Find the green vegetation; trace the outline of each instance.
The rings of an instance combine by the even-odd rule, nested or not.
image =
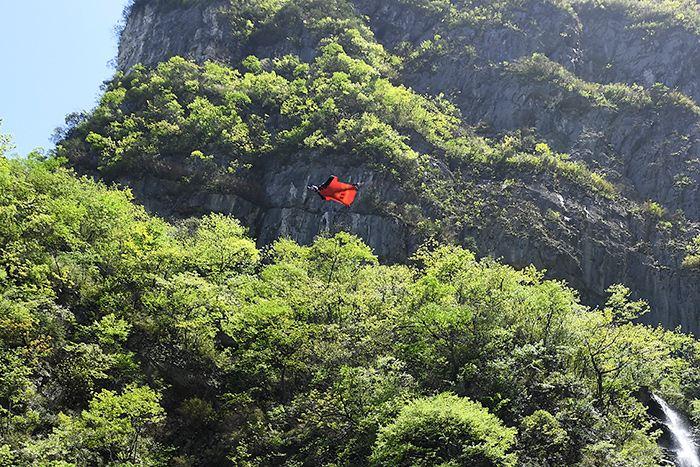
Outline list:
[[[679,92],[658,84],[649,89],[643,87],[639,85],[628,85],[620,83],[606,84],[601,84],[584,81],[558,63],[551,60],[542,54],[536,53],[531,56],[506,65],[507,69],[516,75],[525,78],[529,81],[541,82],[559,89],[568,95],[581,97],[584,105],[615,109],[630,107],[634,109],[649,109],[670,106],[681,108],[696,115],[700,115],[700,108],[693,100]],[[547,96],[550,101],[557,98],[553,96]]]
[[[641,205],[642,212],[646,214],[649,217],[657,221],[663,219],[667,214],[666,209],[659,203],[654,201],[648,200]]]
[[[41,465],[103,465],[108,458],[113,465],[162,465],[166,459],[161,446],[154,442],[151,436],[155,427],[162,423],[164,410],[159,403],[160,396],[148,387],[127,387],[120,396],[106,389],[95,395],[89,404],[89,408],[79,415],[71,416],[59,412],[57,420],[58,424],[48,436],[28,445],[26,451],[27,458]]]
[[[360,239],[342,232],[303,246],[285,238],[259,249],[238,221],[220,214],[175,221],[160,220],[133,203],[131,193],[104,184],[128,174],[170,180],[179,190],[240,191],[269,161],[342,157],[352,165],[366,165],[396,182],[415,202],[381,207],[429,237],[437,231],[464,230],[479,215],[507,229],[546,233],[543,225],[570,222],[566,214],[549,207],[544,214],[524,197],[517,200],[518,188],[542,185],[615,199],[618,191],[607,179],[545,144],[516,134],[492,140],[476,136],[445,96],[425,97],[395,82],[403,61],[380,47],[346,0],[256,0],[232,3],[221,11],[241,50],[262,37],[293,41],[302,27],[316,47],[315,59],[246,57],[237,70],[215,62],[197,64],[177,56],[151,69],[140,66],[114,76],[94,111],[72,119],[54,156],[7,160],[8,139],[0,137],[0,465],[82,466],[301,465],[472,465],[476,466],[559,465],[640,467],[658,465],[662,455],[655,426],[642,402],[644,392],[658,393],[700,421],[700,344],[692,336],[635,323],[648,309],[620,284],[609,289],[607,303],[594,310],[581,304],[575,291],[532,267],[519,270],[455,246],[429,242],[405,265],[385,265]],[[576,98],[594,107],[644,109],[672,104],[699,113],[691,99],[669,89],[584,82],[541,54],[506,65],[514,74],[560,88],[559,98]],[[405,4],[447,19],[447,25],[495,23],[517,29],[514,15],[525,1],[401,0]],[[450,54],[450,42],[436,35],[404,58],[414,66],[429,66],[432,56]],[[664,207],[649,201],[640,210],[658,226],[669,224]],[[684,266],[700,269],[700,237],[689,249]],[[686,2],[663,2],[647,16],[660,15],[674,3],[687,12]],[[108,182],[77,177],[65,161]],[[550,6],[574,14],[569,1],[551,0]],[[158,0],[173,7],[196,4],[200,0]],[[500,217],[513,202],[522,212]],[[463,46],[460,58],[478,53]]]
[[[592,8],[602,8],[615,11],[630,18],[635,26],[649,31],[664,30],[678,27],[683,28],[694,34],[700,34],[700,9],[696,0],[571,0],[572,5],[580,5]]]
[[[136,169],[157,172],[170,170],[173,164],[179,164],[187,175],[198,173],[204,179],[216,173],[219,177],[252,165],[265,156],[302,150],[346,152],[383,166],[395,165],[397,175],[414,167],[418,156],[408,145],[400,129],[419,129],[425,138],[437,139],[456,125],[454,118],[438,113],[431,119],[430,111],[436,104],[391,84],[366,62],[349,57],[339,43],[324,46],[323,53],[311,68],[290,55],[264,64],[252,56],[243,63],[251,71],[243,74],[212,62],[201,67],[178,57],[161,64],[152,73],[138,67],[126,76],[118,76],[105,93],[100,105],[87,121],[81,123],[71,132],[80,139],[64,142],[67,156],[86,142],[89,156],[96,156],[98,168],[104,173]],[[380,119],[390,105],[401,99],[409,106],[405,113],[394,113],[388,123]],[[360,36],[351,31],[344,37],[351,47],[365,45]],[[360,138],[364,144],[361,148],[355,144]]]
[[[492,465],[507,466],[514,466],[515,456],[507,453],[515,442],[515,430],[505,428],[500,420],[477,403],[448,393],[444,393],[435,397],[415,400],[402,409],[395,421],[380,430],[371,461],[377,465],[412,466],[453,465],[488,466]]]
[[[695,238],[692,244],[688,248],[688,254],[683,262],[683,266],[692,269],[696,269],[700,270],[700,236]]]
[[[132,203],[130,194],[72,174],[57,159],[39,160],[37,156],[25,162],[0,158],[0,461],[10,465],[387,465],[500,465],[558,459],[564,464],[599,465],[606,460],[621,466],[655,465],[660,455],[655,432],[637,394],[648,387],[689,410],[700,405],[698,364],[700,345],[689,336],[630,323],[647,309],[643,303],[630,301],[625,287],[612,287],[606,307],[591,311],[578,303],[575,292],[530,268],[520,271],[455,247],[423,248],[410,265],[383,266],[361,241],[346,233],[318,239],[308,247],[284,239],[259,251],[236,221],[217,214],[172,225],[150,216]]]
[[[98,171],[108,179],[127,173],[136,176],[147,174],[176,181],[180,186],[234,191],[242,178],[271,158],[306,157],[349,157],[352,164],[365,164],[402,182],[408,191],[413,190],[420,199],[422,207],[452,199],[463,203],[454,187],[444,186],[450,192],[424,194],[440,184],[435,171],[435,159],[449,164],[453,171],[472,174],[491,173],[519,178],[537,176],[547,179],[562,179],[611,198],[617,191],[600,175],[590,172],[584,165],[548,150],[537,150],[511,138],[499,146],[475,135],[461,124],[458,110],[441,97],[429,99],[393,83],[382,71],[392,68],[392,59],[377,44],[368,42],[358,31],[350,29],[321,48],[319,56],[310,64],[300,62],[296,57],[286,56],[272,60],[249,57],[242,62],[247,71],[241,72],[213,63],[198,65],[177,57],[150,70],[138,66],[126,75],[119,75],[109,84],[99,105],[89,116],[68,129],[58,152],[77,166]]]

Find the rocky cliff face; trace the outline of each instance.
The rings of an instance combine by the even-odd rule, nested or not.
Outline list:
[[[151,209],[163,215],[179,218],[210,212],[233,214],[251,228],[251,233],[261,245],[268,244],[279,238],[291,238],[308,245],[315,237],[326,232],[348,230],[362,237],[367,244],[389,261],[397,262],[406,261],[408,253],[415,250],[418,240],[404,223],[395,216],[380,212],[371,204],[374,197],[380,196],[395,200],[406,199],[404,194],[396,186],[367,166],[344,166],[308,156],[305,166],[289,164],[279,160],[271,161],[253,175],[255,181],[248,191],[214,192],[207,190],[183,191],[181,185],[163,179],[150,177],[138,179],[127,177],[120,180],[123,184],[130,185],[135,195]],[[350,209],[325,203],[315,194],[306,189],[306,185],[325,180],[334,171],[342,173],[344,179],[350,182],[361,181],[363,185],[363,196]]]
[[[669,246],[673,237],[690,237],[700,216],[700,90],[696,76],[700,68],[700,36],[682,24],[668,28],[644,26],[626,10],[578,0],[570,3],[535,0],[516,2],[490,20],[455,19],[442,9],[425,7],[431,2],[354,0],[358,21],[370,27],[380,45],[406,59],[397,79],[426,95],[443,93],[461,108],[463,120],[489,137],[516,130],[533,132],[539,138],[604,172],[621,187],[628,200],[609,202],[572,188],[537,182],[506,187],[505,177],[464,179],[457,182],[484,202],[481,222],[456,228],[452,239],[521,267],[532,263],[581,290],[588,302],[599,304],[608,285],[623,281],[651,303],[654,310],[647,321],[700,331],[700,288],[697,274],[679,268],[681,246]],[[188,191],[163,179],[124,174],[121,181],[132,186],[138,198],[163,215],[182,216],[214,211],[234,214],[245,222],[262,244],[284,235],[306,243],[323,230],[348,229],[363,237],[379,255],[394,261],[405,261],[422,239],[413,226],[381,210],[371,200],[382,198],[399,204],[407,202],[407,193],[366,165],[345,166],[306,154],[297,164],[272,159],[256,176],[252,192]],[[126,71],[138,62],[151,66],[177,54],[199,61],[214,60],[237,66],[245,56],[276,57],[290,52],[307,61],[315,55],[318,31],[302,22],[285,24],[269,22],[245,37],[225,17],[230,2],[211,0],[172,6],[168,1],[137,2],[128,17],[119,48],[119,68]],[[310,180],[320,180],[332,172],[367,183],[359,202],[350,210],[322,204],[303,189]],[[687,218],[686,233],[657,231],[655,223],[634,212],[633,203],[650,199],[662,203],[669,210]],[[490,2],[472,2],[464,13]],[[639,84],[633,87],[610,86],[611,83]],[[673,93],[655,83],[680,91]]]
[[[575,3],[571,11],[546,1],[524,1],[508,23],[464,24],[450,25],[444,14],[425,11],[396,2],[356,0],[357,13],[366,16],[379,42],[392,51],[409,43],[415,47],[439,34],[449,46],[449,51],[424,58],[419,65],[408,63],[402,80],[419,91],[433,94],[446,93],[461,107],[466,122],[485,125],[495,133],[533,127],[555,147],[608,172],[620,182],[630,186],[633,197],[658,201],[672,209],[682,209],[691,220],[700,220],[700,108],[696,107],[700,91],[697,78],[700,65],[700,37],[683,27],[645,28],[636,24],[623,9],[598,9],[588,3]],[[154,64],[176,54],[199,60],[219,60],[235,64],[248,54],[271,57],[293,52],[307,58],[313,54],[313,40],[304,28],[287,31],[293,33],[273,42],[254,40],[242,43],[226,25],[221,13],[227,2],[199,2],[188,8],[163,11],[153,2],[134,9],[124,32],[119,54],[119,67],[125,70],[137,63]],[[583,80],[595,83],[640,83],[648,88],[657,83],[685,92],[688,100],[644,107],[623,104],[614,108],[595,104],[593,96],[584,96],[546,76],[523,76],[506,64],[529,58],[538,52]]]
[[[574,70],[586,80],[600,82],[612,82],[639,83],[649,87],[658,82],[678,89],[698,102],[700,98],[700,84],[697,79],[700,68],[700,41],[697,31],[680,25],[669,27],[657,27],[636,23],[624,9],[613,10],[597,8],[593,5],[587,3],[576,9],[581,24],[578,47],[583,53],[581,60]]]
[[[667,265],[672,262],[666,247],[669,238],[655,234],[653,225],[643,225],[623,207],[603,203],[598,199],[537,184],[504,188],[501,180],[465,180],[465,189],[479,190],[473,194],[484,201],[483,222],[461,227],[452,233],[455,242],[477,249],[481,255],[491,255],[517,267],[535,266],[547,269],[548,277],[564,279],[573,287],[581,291],[585,302],[595,304],[604,301],[606,288],[613,283],[628,283],[654,306],[652,312],[643,319],[650,323],[693,330],[700,329],[700,316],[696,312],[700,297],[696,273]],[[270,161],[271,168],[255,182],[255,195],[240,192],[184,191],[180,185],[158,178],[125,178],[120,181],[131,186],[137,198],[152,210],[169,217],[184,217],[209,212],[232,214],[249,226],[254,237],[263,245],[283,236],[308,244],[320,233],[347,230],[361,236],[380,256],[389,261],[406,261],[424,239],[416,230],[398,217],[378,210],[372,200],[391,200],[398,203],[412,201],[406,194],[367,166],[343,166],[333,162],[306,159],[304,166]],[[349,181],[363,181],[363,195],[351,209],[324,203],[305,189],[306,184],[321,180],[333,172],[342,173]],[[543,224],[535,219],[548,219]],[[640,245],[642,237],[649,240]]]
[[[166,9],[157,2],[143,2],[133,8],[124,27],[118,53],[118,65],[120,69],[127,70],[137,64],[154,65],[172,56],[177,55],[195,58],[199,60],[228,60],[235,54],[236,44],[231,42],[231,30],[220,14],[220,9],[226,2],[211,5],[196,3],[190,7]]]
[[[473,47],[476,52],[465,57],[438,54],[427,62],[430,68],[409,66],[404,76],[405,81],[421,92],[449,94],[471,124],[484,124],[497,133],[531,127],[556,147],[607,171],[629,187],[633,197],[660,201],[667,206],[681,209],[693,220],[700,220],[700,164],[700,110],[697,106],[697,68],[700,64],[700,37],[680,28],[653,33],[633,28],[623,13],[606,14],[590,7],[583,8],[580,14],[565,13],[544,2],[526,2],[527,8],[516,17],[516,29],[511,25],[482,28],[445,27],[443,17],[427,21],[416,12],[405,9],[392,9],[386,2],[364,2],[363,11],[370,18],[379,37],[391,49],[406,41],[417,44],[438,34],[449,39],[452,50]],[[595,102],[597,96],[587,93],[585,79],[597,83],[641,83],[649,87],[657,83],[687,92],[687,102],[666,102],[661,105],[623,103],[608,105]],[[517,61],[527,61],[534,54],[541,54],[572,74],[567,77],[534,75],[542,69],[524,70]],[[649,90],[640,87],[633,91],[641,101]],[[552,70],[552,74],[567,72]]]

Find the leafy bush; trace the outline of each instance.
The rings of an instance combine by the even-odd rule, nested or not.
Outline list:
[[[61,413],[58,417],[58,424],[47,438],[37,442],[28,449],[30,456],[40,463],[72,462],[78,465],[99,464],[106,458],[114,465],[123,464],[150,465],[162,465],[162,449],[154,443],[152,437],[153,429],[164,420],[164,411],[159,403],[160,397],[148,387],[129,387],[120,395],[104,389],[90,401],[89,409],[84,411],[76,418]]]
[[[519,461],[524,465],[544,465],[549,464],[553,465],[562,464],[567,456],[567,446],[570,442],[567,432],[561,426],[558,420],[551,414],[544,410],[536,410],[533,414],[529,415],[522,420],[518,435],[518,445],[524,447],[519,454]]]
[[[696,115],[700,115],[700,109],[694,101],[680,92],[659,84],[647,89],[637,84],[629,85],[621,83],[603,84],[588,82],[581,79],[558,63],[539,53],[528,56],[507,65],[507,69],[516,75],[528,80],[546,84],[567,94],[581,97],[588,106],[615,109],[627,107],[634,109],[652,109],[669,106],[679,108]],[[550,100],[557,98],[549,96]]]
[[[666,211],[664,207],[657,202],[649,200],[645,201],[641,207],[644,213],[645,213],[649,216],[654,219],[659,220],[663,219],[666,215]]]
[[[687,268],[700,270],[700,236],[695,238],[692,244],[688,248],[688,253],[683,262],[683,266]]]
[[[396,420],[380,430],[371,460],[374,465],[415,466],[443,465],[506,466],[515,465],[515,456],[506,454],[514,443],[515,430],[504,427],[501,421],[477,403],[448,393],[444,393],[435,397],[415,400],[402,409]]]

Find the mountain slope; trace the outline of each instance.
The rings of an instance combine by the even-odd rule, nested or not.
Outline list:
[[[285,239],[259,251],[236,219],[216,214],[172,224],[147,214],[128,193],[76,175],[55,159],[6,160],[0,143],[0,393],[0,463],[13,466],[58,465],[152,466],[431,465],[437,460],[458,465],[505,466],[521,465],[656,466],[667,456],[659,444],[658,424],[647,409],[650,390],[700,420],[700,344],[691,336],[631,322],[647,309],[620,286],[611,288],[604,307],[592,311],[578,302],[575,291],[531,268],[517,270],[490,259],[478,260],[468,250],[447,246],[421,249],[412,265],[382,265],[365,244],[348,233],[318,239],[306,247]]]
[[[700,424],[700,343],[691,335],[657,325],[698,329],[700,254],[694,177],[696,98],[687,73],[692,72],[697,2],[614,0],[530,1],[136,0],[128,12],[120,50],[122,69],[106,84],[98,106],[87,114],[70,115],[55,154],[8,160],[9,139],[0,133],[0,466],[359,466],[404,465],[646,467],[670,464],[676,457],[656,397]],[[322,202],[304,187],[331,174],[364,184],[351,210]],[[637,37],[657,37],[668,57],[632,45]],[[649,82],[634,86],[640,59],[652,74]],[[611,35],[590,50],[592,28]]]
[[[65,154],[81,170],[131,185],[140,201],[161,214],[179,216],[217,212],[232,213],[246,222],[261,245],[286,235],[308,244],[318,232],[348,229],[362,236],[381,257],[403,262],[427,237],[455,241],[520,267],[532,263],[580,289],[587,303],[600,303],[607,285],[623,281],[653,305],[648,322],[699,330],[697,272],[681,267],[698,221],[698,112],[691,75],[698,56],[691,4],[687,20],[669,18],[665,9],[642,10],[643,2],[609,3],[528,1],[492,2],[354,2],[274,1],[245,4],[223,1],[176,1],[136,2],[127,16],[118,60],[127,77],[116,77],[96,112],[66,133]],[[359,204],[348,212],[309,199],[303,186],[333,173],[367,182]],[[202,68],[176,59],[154,71],[131,67],[139,61],[150,67],[175,55],[221,61],[248,74],[212,79],[211,64]],[[619,58],[623,45],[598,58],[591,28],[606,24],[609,44],[624,41],[633,58]],[[648,35],[664,44],[687,41],[689,46],[658,59],[645,41]],[[608,80],[632,83],[666,79],[666,85],[609,84]],[[402,82],[421,93],[445,96],[426,99],[403,87]],[[607,60],[599,84],[589,81]],[[645,50],[644,67],[634,68]],[[575,163],[564,159],[558,152],[570,153]]]

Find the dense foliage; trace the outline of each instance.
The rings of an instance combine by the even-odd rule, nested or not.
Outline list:
[[[73,175],[56,161],[33,158],[26,162],[0,159],[0,464],[7,465],[421,465],[492,465],[560,463],[586,465],[655,465],[660,455],[653,426],[639,398],[640,390],[655,390],[689,411],[700,406],[699,344],[690,337],[629,322],[645,310],[643,302],[630,302],[625,287],[612,287],[607,306],[595,311],[581,306],[572,290],[531,268],[519,271],[456,247],[423,248],[410,265],[383,266],[362,242],[344,232],[303,247],[285,239],[259,251],[236,221],[217,214],[172,225],[150,216],[132,203],[129,194]]]
[[[493,145],[461,126],[457,110],[444,100],[425,98],[402,86],[395,85],[381,73],[390,60],[380,46],[367,42],[357,30],[349,30],[337,40],[322,47],[319,56],[309,65],[292,56],[262,61],[251,56],[242,63],[249,71],[244,74],[213,62],[201,66],[177,57],[150,70],[138,67],[125,76],[120,74],[109,84],[99,105],[87,120],[78,120],[67,132],[68,139],[62,143],[63,153],[76,164],[95,167],[105,176],[127,172],[148,172],[190,183],[231,184],[230,178],[272,156],[311,151],[322,152],[328,157],[339,154],[355,156],[357,162],[371,163],[373,167],[406,181],[421,180],[432,165],[427,162],[436,157],[471,171],[484,171],[497,167],[501,173],[514,172],[552,172],[610,197],[615,189],[600,176],[589,171],[581,164],[547,149],[524,151],[511,137],[505,145]]]

